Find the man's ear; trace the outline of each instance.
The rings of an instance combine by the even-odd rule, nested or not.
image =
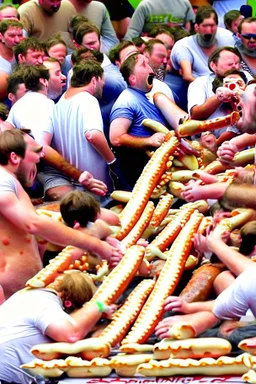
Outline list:
[[[135,85],[136,81],[136,76],[132,74],[130,75],[128,80],[130,85]]]
[[[74,224],[73,228],[76,229],[82,228],[81,227],[81,226],[79,222],[77,221],[75,221]]]
[[[199,29],[199,25],[197,23],[194,25],[194,29],[197,33]]]
[[[20,156],[18,156],[15,152],[11,152],[9,156],[9,159],[13,165],[17,165],[19,164],[21,160]]]
[[[48,87],[48,80],[43,78],[40,78],[39,81],[44,87]]]
[[[11,102],[12,102],[14,98],[14,94],[10,92],[10,94],[9,92],[7,96],[8,98]]]
[[[240,40],[241,38],[241,34],[238,32],[237,31],[236,35]]]
[[[73,39],[74,40],[72,40],[75,47],[77,49],[81,48],[82,46],[79,44]]]
[[[22,54],[18,54],[18,63],[24,64],[23,63],[25,62],[25,58]]]

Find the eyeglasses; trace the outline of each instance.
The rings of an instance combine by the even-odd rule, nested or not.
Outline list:
[[[246,39],[248,40],[252,39],[256,40],[256,34],[242,34],[241,36]]]

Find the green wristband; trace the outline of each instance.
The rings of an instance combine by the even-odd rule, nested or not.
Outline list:
[[[96,301],[95,303],[98,308],[99,312],[102,313],[103,313],[105,308],[105,304],[99,301]]]

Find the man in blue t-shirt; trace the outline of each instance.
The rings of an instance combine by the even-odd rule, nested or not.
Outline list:
[[[129,87],[122,92],[116,101],[111,111],[110,118],[110,142],[115,147],[116,155],[120,160],[123,174],[131,185],[134,185],[141,173],[149,158],[145,151],[157,148],[163,143],[165,134],[159,132],[155,133],[150,129],[144,126],[142,123],[144,119],[149,118],[161,123],[167,125],[166,121],[161,113],[153,103],[153,96],[157,91],[166,94],[170,99],[170,107],[175,117],[173,126],[171,128],[176,128],[176,120],[180,117],[186,115],[173,101],[173,95],[168,85],[154,78],[155,75],[149,65],[145,56],[138,53],[134,53],[127,58],[121,66],[120,70]]]

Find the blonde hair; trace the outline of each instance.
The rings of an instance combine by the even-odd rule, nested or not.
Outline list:
[[[93,296],[96,290],[96,286],[95,286],[91,277],[87,273],[76,270],[74,271],[69,271],[60,276],[57,280],[54,285],[57,292],[61,292],[63,295],[62,300],[69,300],[73,306],[77,308],[81,307],[84,303],[89,301]]]

